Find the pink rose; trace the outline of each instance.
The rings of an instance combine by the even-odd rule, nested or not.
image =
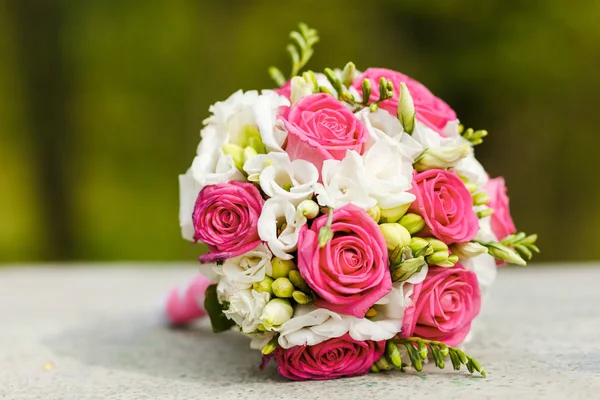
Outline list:
[[[216,260],[222,260],[240,255],[254,249],[261,241],[258,234],[257,225],[264,201],[256,187],[251,184],[234,181],[227,183],[205,186],[200,193],[196,201],[192,217],[195,231],[194,239],[206,243],[209,247],[210,252],[200,257],[201,262],[212,262]]]
[[[379,104],[381,108],[396,116],[399,98],[399,90],[401,81],[405,83],[412,97],[415,107],[417,119],[432,129],[441,134],[447,123],[457,119],[456,114],[445,102],[434,95],[421,83],[399,72],[381,68],[369,68],[360,76],[355,80],[352,86],[360,92],[363,80],[369,78],[372,90],[370,101],[378,100],[380,95],[379,86],[379,81],[381,77],[391,80],[394,86],[394,97]]]
[[[306,226],[301,228],[298,240],[298,268],[302,276],[319,297],[315,302],[316,306],[337,312],[362,318],[371,306],[391,291],[392,283],[388,263],[388,253],[384,238],[378,226],[365,211],[353,205],[349,204],[334,211],[332,224],[333,238],[321,249],[318,238],[319,230],[326,225],[328,216],[324,215],[314,220],[310,228]]]
[[[353,150],[362,155],[364,149],[364,145],[368,138],[368,132],[362,123],[346,106],[331,95],[321,93],[307,96],[298,101],[289,111],[285,123],[288,133],[285,149],[291,160],[302,159],[312,162],[320,171],[324,160],[331,159],[342,160],[345,156],[347,150]]]
[[[456,174],[445,170],[434,169],[415,174],[411,191],[417,198],[410,206],[410,211],[421,215],[424,219],[427,227],[420,233],[427,236],[430,234],[447,244],[466,242],[470,241],[476,234],[479,228],[478,218],[473,209],[473,202],[471,194]]]
[[[491,217],[491,228],[493,232],[500,241],[510,234],[516,233],[517,231],[511,216],[509,206],[509,199],[507,195],[507,187],[506,189],[504,178],[498,177],[499,178],[490,179],[484,188],[490,198],[489,206],[494,210],[494,212]]]
[[[469,332],[472,320],[479,314],[481,303],[481,296],[476,274],[457,264],[451,268],[435,267],[431,266],[425,279],[422,283],[415,285],[411,305],[406,309],[402,325],[401,335],[405,337],[416,336],[430,340],[440,341],[450,346],[454,346],[462,342]]]
[[[374,363],[380,359],[385,350],[386,341],[355,341],[347,334],[341,337],[330,339],[313,346],[296,346],[288,349],[278,348],[275,353],[275,359],[278,365],[278,370],[281,375],[292,380],[323,380],[362,375],[367,374]]]

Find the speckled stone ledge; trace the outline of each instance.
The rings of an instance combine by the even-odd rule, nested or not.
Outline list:
[[[194,266],[189,264],[145,265],[101,265],[64,267],[43,265],[0,269],[0,398],[5,399],[279,399],[383,399],[450,398],[471,399],[547,398],[591,399],[600,398],[600,265],[574,265],[532,266],[525,269],[502,269],[483,313],[475,326],[475,337],[467,349],[486,367],[488,379],[471,376],[465,372],[431,370],[426,374],[392,372],[325,382],[288,382],[277,376],[273,365],[262,373],[257,368],[261,355],[249,349],[247,339],[234,334],[215,335],[203,324],[184,330],[165,329],[156,311],[159,298],[172,286],[184,282],[195,274]]]

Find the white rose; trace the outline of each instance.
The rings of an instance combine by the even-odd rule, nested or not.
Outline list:
[[[271,198],[266,201],[258,221],[258,233],[260,238],[268,244],[269,248],[274,255],[285,260],[293,259],[292,255],[288,253],[296,250],[298,238],[299,230],[306,221],[306,219],[297,213],[294,205],[285,199],[275,198]]]
[[[338,208],[351,203],[366,210],[372,208],[376,205],[376,200],[369,196],[368,179],[365,169],[364,162],[360,155],[354,151],[349,150],[343,160],[325,160],[323,164],[322,173],[322,183],[317,183],[314,188],[318,202],[321,206],[325,206],[333,208]]]
[[[285,153],[275,153],[271,153],[257,156],[247,161],[244,165],[244,170],[251,176],[259,176],[259,182],[262,189],[270,198],[283,198],[295,204],[299,204],[302,200],[311,198],[313,194],[313,186],[317,183],[319,176],[318,170],[314,165],[307,161],[298,159],[290,162],[289,156]]]
[[[246,333],[251,333],[257,330],[258,326],[262,323],[261,316],[266,305],[270,299],[270,294],[263,292],[260,293],[250,289],[247,289],[238,291],[228,299],[229,304],[228,309],[223,311],[226,316],[240,326],[242,331]]]

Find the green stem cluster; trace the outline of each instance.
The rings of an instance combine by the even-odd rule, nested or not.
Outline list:
[[[465,129],[462,123],[459,127],[459,132],[462,136],[462,137],[468,141],[473,145],[477,145],[483,143],[483,138],[487,136],[488,134],[487,130],[475,130],[471,128]]]
[[[460,349],[448,346],[441,342],[428,340],[416,337],[401,339],[397,338],[388,340],[386,344],[386,350],[384,354],[371,368],[371,372],[387,371],[393,368],[399,370],[404,371],[405,365],[402,360],[400,348],[404,347],[411,366],[417,371],[422,371],[423,367],[423,361],[427,360],[430,353],[435,364],[439,369],[444,369],[446,365],[445,360],[450,360],[454,370],[459,371],[462,365],[466,366],[467,370],[471,373],[475,371],[479,372],[483,377],[486,377],[486,372],[476,359],[467,355]]]
[[[527,261],[531,260],[533,256],[533,253],[540,253],[539,249],[535,243],[537,240],[537,234],[526,235],[523,231],[518,233],[509,235],[503,239],[502,239],[501,243],[506,246],[512,247],[516,251],[518,252],[521,257]]]

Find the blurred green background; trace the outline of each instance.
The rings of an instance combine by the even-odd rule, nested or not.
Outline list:
[[[309,66],[318,71],[327,66],[341,67],[351,59],[361,70],[369,66],[383,66],[402,71],[425,83],[431,90],[451,104],[466,125],[490,131],[490,135],[476,153],[491,174],[506,176],[514,219],[521,230],[540,233],[541,260],[582,260],[599,258],[600,190],[596,177],[600,136],[597,132],[600,83],[600,1],[511,1],[507,0],[461,1],[408,0],[404,1],[215,1],[173,0],[166,2],[101,0],[89,1],[0,0],[0,262],[51,260],[194,260],[201,249],[179,238],[177,175],[188,169],[196,150],[202,121],[208,114],[208,106],[240,88],[253,89],[273,87],[265,69],[273,63],[288,72],[287,34],[301,20],[318,29],[322,39]]]

